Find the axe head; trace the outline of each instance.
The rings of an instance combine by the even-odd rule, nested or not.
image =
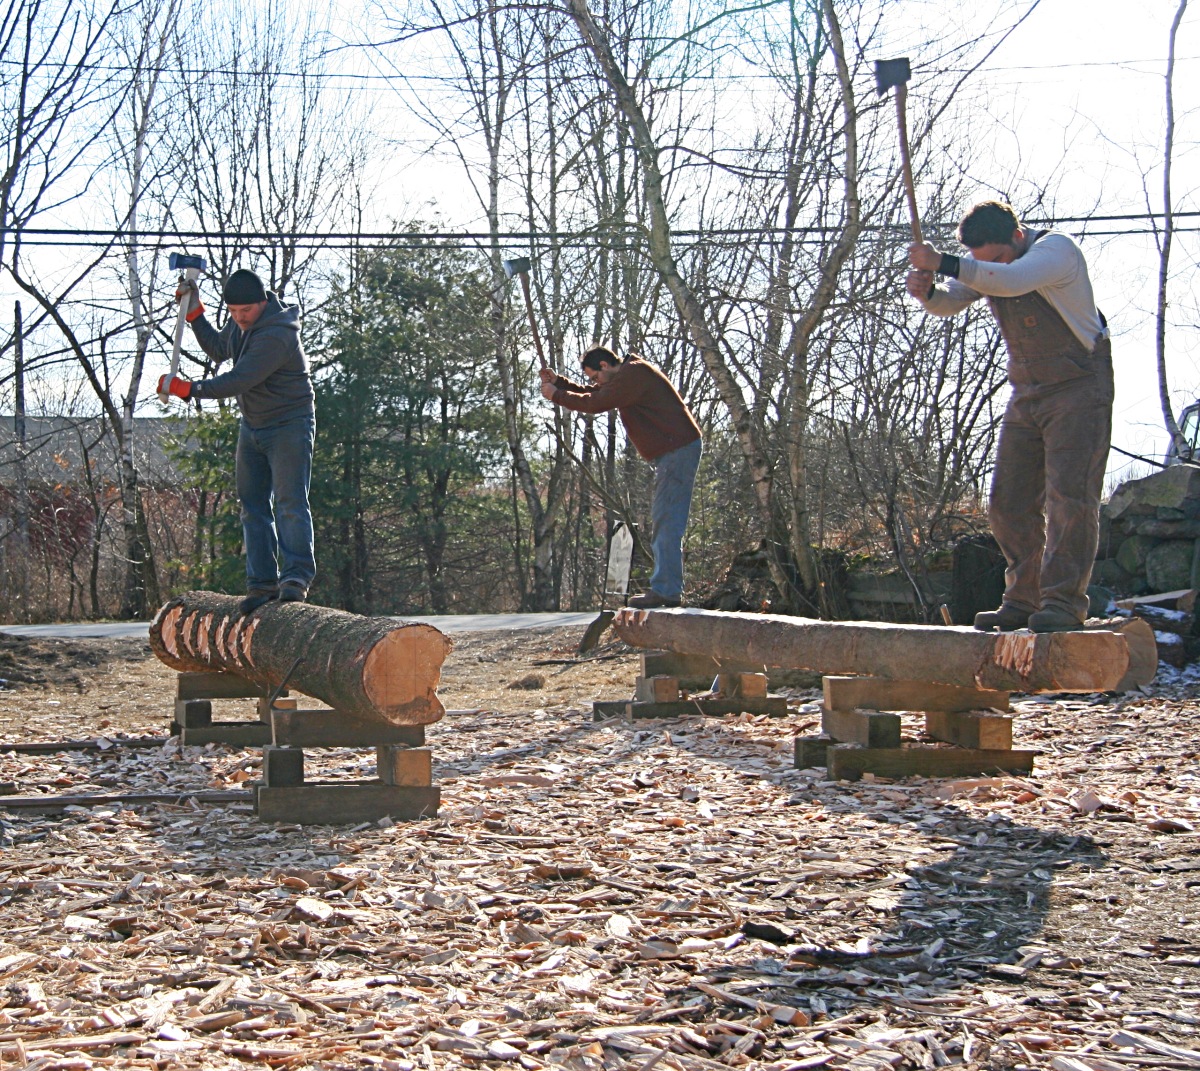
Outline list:
[[[908,58],[902,58],[891,60],[879,60],[875,62],[875,76],[877,91],[880,95],[884,95],[890,88],[906,84],[911,76],[910,62]]]
[[[502,261],[502,266],[507,278],[511,279],[520,274],[526,274],[530,271],[531,263],[529,258],[522,257]]]
[[[169,256],[169,266],[170,270],[185,270],[191,268],[201,271],[205,271],[207,267],[206,261],[202,257],[177,253],[171,253]]]

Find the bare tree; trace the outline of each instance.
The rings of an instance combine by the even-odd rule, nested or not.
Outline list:
[[[1174,207],[1171,184],[1175,129],[1174,100],[1174,75],[1177,33],[1187,7],[1188,0],[1180,0],[1170,29],[1167,68],[1165,76],[1165,98],[1166,110],[1163,161],[1163,229],[1158,238],[1159,254],[1158,290],[1156,316],[1156,355],[1160,403],[1165,426],[1170,436],[1173,452],[1184,458],[1191,458],[1192,448],[1181,432],[1172,409],[1168,388],[1166,360],[1166,327],[1168,300],[1169,267],[1174,231]]]

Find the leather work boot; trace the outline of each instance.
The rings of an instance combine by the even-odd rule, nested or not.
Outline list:
[[[681,600],[677,598],[669,598],[651,590],[646,593],[634,595],[627,600],[627,606],[640,609],[663,608],[673,608],[681,606]]]
[[[1014,631],[1026,627],[1030,617],[1029,613],[1008,605],[1003,605],[997,610],[977,613],[974,619],[974,628],[983,631]]]
[[[300,584],[286,582],[280,585],[279,600],[282,602],[302,602],[306,600],[307,592]]]
[[[274,590],[258,589],[249,592],[239,605],[239,612],[244,616],[250,614],[255,610],[278,597],[278,592]]]
[[[1046,608],[1028,616],[1028,627],[1033,631],[1039,633],[1065,632],[1083,629],[1083,622],[1074,615],[1067,611],[1055,608]]]

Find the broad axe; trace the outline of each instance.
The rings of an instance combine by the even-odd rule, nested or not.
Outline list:
[[[502,261],[502,266],[507,278],[512,279],[515,275],[520,277],[530,325],[541,369],[546,369],[548,365],[545,358],[539,332],[537,327],[531,295],[528,275],[531,267],[530,258],[522,257]]]
[[[198,296],[194,285],[200,274],[208,267],[203,257],[172,253],[169,256],[169,269],[181,271],[179,283],[189,282],[193,284],[188,288],[180,301],[174,333],[170,371],[167,383],[178,374],[183,335],[187,314],[190,310],[193,296]],[[170,394],[159,391],[158,396],[160,401],[167,405],[170,399]]]
[[[903,176],[908,199],[912,234],[915,242],[923,242],[908,143],[906,113],[907,83],[911,76],[910,62],[908,58],[875,61],[875,74],[877,91],[881,96],[886,94],[889,88],[895,88],[895,95]]]

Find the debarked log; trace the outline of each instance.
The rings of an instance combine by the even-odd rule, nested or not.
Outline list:
[[[1118,687],[1130,662],[1126,638],[1114,632],[1096,630],[1047,634],[1029,632],[987,633],[964,627],[821,621],[787,616],[684,609],[646,611],[626,607],[617,614],[612,625],[620,638],[631,645],[732,659],[772,667],[807,670],[832,675],[862,675],[902,680],[922,680],[966,687],[1026,692],[1103,691]]]
[[[222,671],[235,674],[274,690],[286,679],[288,688],[318,699],[346,715],[394,725],[430,724],[442,718],[445,708],[436,694],[441,668],[452,643],[433,625],[376,617],[365,617],[300,602],[271,602],[247,615],[239,613],[240,598],[206,591],[192,591],[170,600],[159,610],[150,626],[150,648],[170,668],[184,672]]]

